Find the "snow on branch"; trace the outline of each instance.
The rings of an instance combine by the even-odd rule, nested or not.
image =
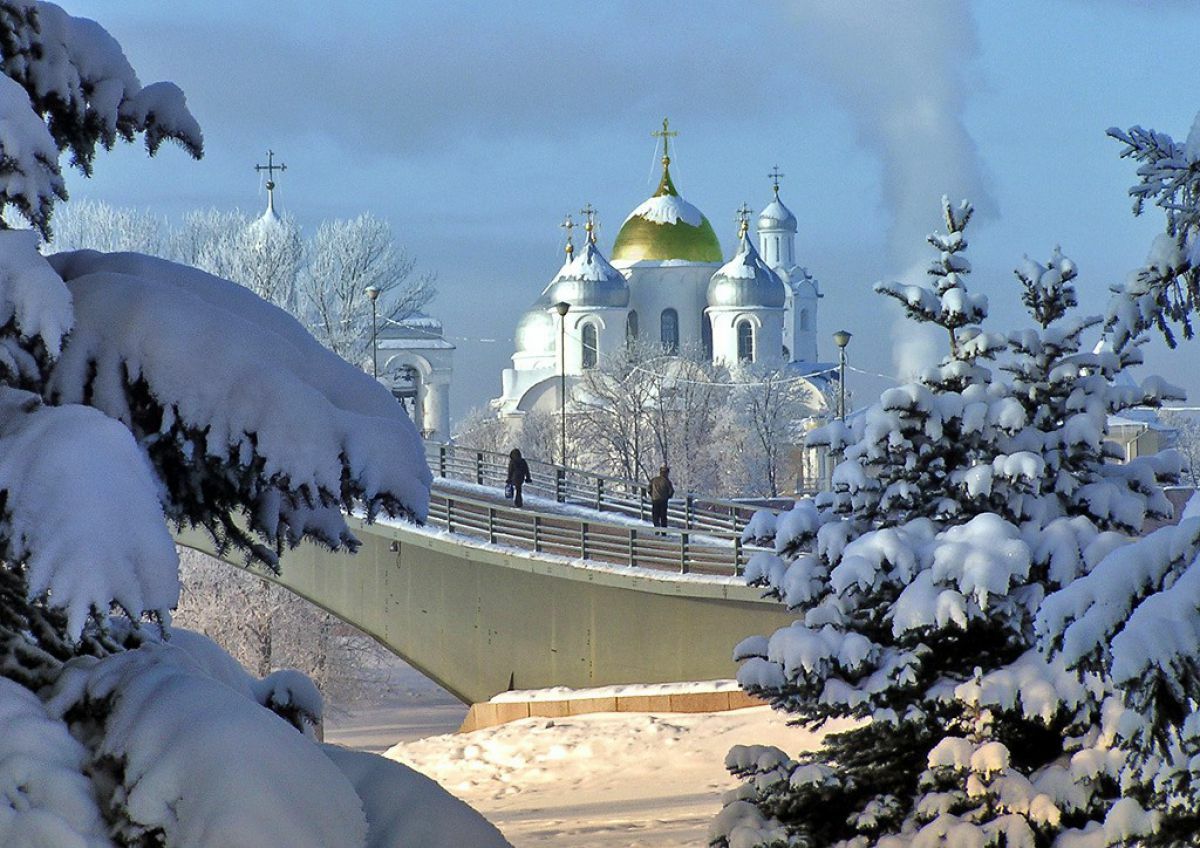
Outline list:
[[[203,141],[200,127],[187,108],[183,92],[171,82],[143,87],[117,41],[94,20],[73,17],[55,4],[30,0],[1,0],[0,7],[0,67],[5,81],[0,84],[0,193],[0,211],[9,204],[45,236],[55,200],[66,197],[58,162],[60,151],[70,151],[71,163],[89,176],[98,144],[110,150],[118,140],[131,141],[141,133],[152,156],[166,139],[178,142],[193,158],[202,156]]]
[[[101,658],[83,657],[70,661],[56,682],[45,707],[52,716],[65,721],[89,750],[86,770],[96,777],[97,799],[120,844],[158,844],[190,848],[205,846],[285,845],[300,848],[366,845],[367,822],[355,789],[323,751],[281,719],[207,673],[188,651],[151,641],[137,649]]]
[[[1142,214],[1148,201],[1162,209],[1166,218],[1165,231],[1156,238],[1144,266],[1131,275],[1111,301],[1107,322],[1117,349],[1149,328],[1158,328],[1170,346],[1177,344],[1171,325],[1177,323],[1186,339],[1194,335],[1191,317],[1200,307],[1200,118],[1199,114],[1184,144],[1177,143],[1168,134],[1135,126],[1127,130],[1109,128],[1108,135],[1123,144],[1121,157],[1137,161],[1139,182],[1129,189],[1135,215]]]
[[[84,406],[44,407],[34,394],[0,387],[0,549],[6,562],[23,564],[30,600],[46,597],[48,605],[66,611],[69,637],[78,639],[90,615],[107,612],[114,602],[133,618],[150,611],[165,621],[178,601],[177,555],[163,518],[151,469],[124,426]],[[68,521],[50,521],[47,516],[68,516]]]
[[[320,346],[292,317],[240,286],[185,266],[135,254],[104,254],[82,251],[52,256],[51,263],[67,282],[75,301],[76,325],[48,381],[47,394],[55,403],[88,403],[127,425],[148,454],[164,486],[168,518],[206,527],[222,545],[234,545],[272,564],[279,549],[307,537],[332,547],[357,547],[341,512],[362,506],[370,519],[379,511],[423,519],[427,510],[430,475],[414,425],[383,386]],[[259,545],[237,522],[238,517],[276,552]]]

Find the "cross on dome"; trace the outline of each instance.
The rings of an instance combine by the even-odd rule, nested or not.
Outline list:
[[[266,185],[269,192],[273,190],[275,186],[274,179],[274,172],[277,170],[281,172],[288,170],[286,164],[274,164],[273,159],[274,153],[269,148],[268,153],[268,161],[267,165],[257,164],[253,167],[257,171],[267,171],[268,177]]]
[[[739,238],[744,238],[748,232],[750,217],[753,211],[745,202],[737,211],[736,218],[738,225],[738,232]]]
[[[665,166],[670,164],[669,149],[669,138],[679,136],[678,131],[671,131],[669,128],[669,119],[664,116],[661,130],[652,131],[651,135],[657,138],[661,138],[663,142],[663,154],[662,161]]]
[[[572,229],[576,226],[570,214],[566,214],[562,223],[559,226],[567,232],[565,251],[569,260],[573,255],[574,249],[572,239]]]
[[[596,211],[589,202],[584,207],[579,213],[586,216],[585,228],[588,242],[592,244],[596,244],[595,223],[595,219]]]
[[[273,198],[273,192],[276,186],[274,179],[274,175],[275,171],[283,172],[287,170],[286,164],[281,163],[277,165],[273,160],[274,155],[273,150],[268,149],[268,161],[267,165],[257,164],[253,168],[258,172],[267,171],[267,179],[265,186],[268,192],[268,205],[263,217],[269,219],[277,219],[277,215],[274,209]]]
[[[774,165],[772,172],[767,175],[772,180],[775,196],[778,197],[780,184],[780,181],[785,175],[779,171],[778,165]]]

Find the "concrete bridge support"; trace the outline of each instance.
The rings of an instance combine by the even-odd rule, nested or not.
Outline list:
[[[734,583],[708,582],[665,574],[652,577],[615,567],[600,569],[572,565],[564,560],[488,546],[399,524],[365,524],[352,520],[352,528],[364,544],[357,555],[332,554],[311,544],[285,554],[278,583],[364,631],[466,703],[481,702],[509,688],[530,689],[560,686],[583,688],[628,683],[649,683],[730,678],[736,674],[731,649],[745,636],[770,633],[794,620],[779,603],[760,600],[758,590]],[[212,553],[212,544],[202,533],[186,532],[177,535],[179,543]]]

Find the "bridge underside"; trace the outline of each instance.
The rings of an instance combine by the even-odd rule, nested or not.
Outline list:
[[[334,554],[310,544],[286,553],[277,582],[367,633],[466,703],[480,702],[510,688],[585,687],[730,678],[737,672],[730,653],[745,636],[770,633],[794,619],[779,604],[758,599],[758,590],[743,586],[571,566],[568,562],[471,543],[409,527],[351,522],[363,546],[357,555]],[[211,541],[199,532],[177,533],[179,543],[213,554]]]

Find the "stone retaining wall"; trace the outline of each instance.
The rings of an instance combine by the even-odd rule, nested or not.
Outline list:
[[[486,702],[473,704],[458,732],[464,733],[530,717],[557,718],[584,714],[605,712],[684,713],[717,712],[765,705],[767,703],[738,690],[731,691],[646,695],[639,695],[518,702]]]

